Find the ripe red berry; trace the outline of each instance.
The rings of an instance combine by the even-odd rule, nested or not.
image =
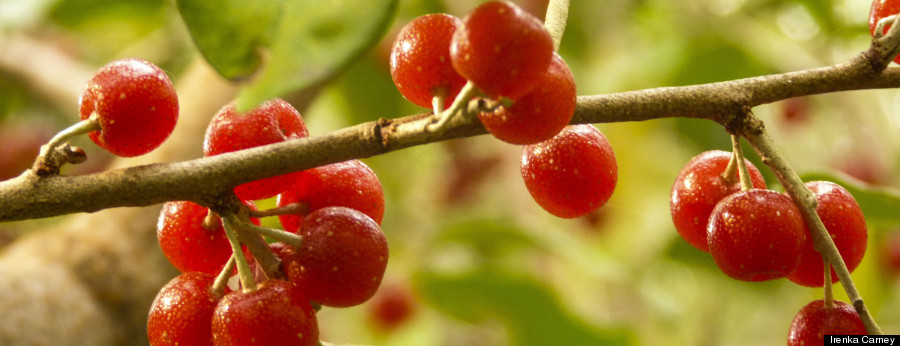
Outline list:
[[[288,263],[284,264],[287,278],[305,290],[310,300],[332,307],[347,307],[361,304],[373,296],[379,286],[386,268],[389,254],[387,241],[377,223],[365,214],[354,209],[343,207],[328,207],[314,211],[305,218],[299,234],[303,236],[302,246],[295,251],[295,256],[288,256]]]
[[[160,248],[169,261],[182,272],[202,272],[217,275],[233,253],[225,233],[221,221],[217,222],[215,228],[207,229],[203,224],[209,210],[207,208],[188,201],[173,201],[164,204],[157,225],[157,234]],[[258,219],[251,219],[252,223],[259,224]],[[252,203],[248,203],[252,208]]]
[[[799,263],[801,250],[806,240],[805,224],[799,209],[788,196],[769,190],[752,189],[735,193],[724,198],[716,206],[711,214],[708,226],[709,250],[718,267],[730,277],[745,281],[763,281],[784,277],[796,268]]]
[[[284,100],[276,98],[268,101],[245,113],[240,113],[236,110],[234,101],[221,108],[211,121],[206,131],[203,146],[205,156],[212,156],[244,149],[276,143],[308,136],[307,128],[299,112],[292,106]],[[254,200],[272,197],[283,191],[293,175],[298,173],[290,173],[283,175],[260,180],[238,185],[234,191],[241,200]]]
[[[710,215],[716,204],[725,197],[741,190],[741,186],[736,169],[729,185],[723,175],[733,154],[725,151],[713,150],[699,154],[689,161],[678,175],[673,186],[670,197],[670,212],[676,229],[682,238],[695,247],[703,251],[709,251],[707,235],[707,227]],[[745,160],[753,186],[760,189],[765,189],[766,185],[763,177],[756,167],[749,161]]]
[[[214,311],[220,298],[215,295],[210,289],[216,277],[211,274],[196,272],[188,272],[178,276],[165,285],[159,292],[152,303],[148,317],[147,328],[149,343],[154,346],[167,345],[213,345],[211,322]]]
[[[521,159],[521,173],[527,189],[538,204],[553,215],[564,218],[572,218],[584,215],[603,206],[613,194],[617,180],[617,166],[614,153],[606,137],[592,125],[577,125],[566,127],[557,135],[549,140],[536,144],[524,146]]]
[[[451,41],[450,54],[451,62],[458,73],[471,81],[489,96],[516,99],[526,94],[538,83],[550,64],[553,50],[553,43],[549,32],[541,21],[514,4],[506,1],[491,1],[477,7],[463,19],[463,24],[454,34]]]
[[[402,28],[393,45],[390,57],[390,69],[392,78],[396,86],[402,95],[416,105],[431,109],[433,96],[445,96],[447,100],[453,100],[467,81],[454,70],[450,60],[450,40],[453,34],[461,24],[461,20],[454,16],[446,14],[429,14],[417,18],[407,24]],[[448,107],[450,102],[445,102]]]
[[[415,311],[416,307],[416,303],[410,288],[399,284],[381,288],[368,305],[369,309],[368,314],[369,321],[376,327],[385,331],[390,331],[394,330],[410,319]]]
[[[384,196],[381,184],[374,172],[364,162],[357,160],[351,160],[343,162],[312,168],[301,172],[291,184],[289,188],[279,195],[277,205],[281,207],[293,203],[306,203],[309,211],[313,211],[330,206],[342,206],[358,210],[364,213],[380,224],[384,213]],[[292,232],[297,232],[303,220],[303,215],[285,214],[278,217],[285,230]]]
[[[813,181],[805,184],[814,194],[818,202],[816,211],[832,239],[847,267],[851,272],[859,265],[865,253],[867,244],[867,227],[861,209],[851,194],[841,186],[831,182],[821,181]],[[792,281],[803,286],[820,287],[824,285],[824,271],[822,257],[814,248],[812,236],[808,236],[801,257],[801,261],[797,269],[787,277]],[[831,273],[831,282],[838,282],[838,277],[832,268]]]
[[[289,282],[283,280],[271,279],[260,283],[255,290],[247,292],[237,291],[227,294],[219,303],[214,312],[211,326],[215,345],[319,345],[319,334],[315,311],[301,289]]]
[[[824,335],[868,335],[865,327],[855,309],[847,303],[839,301],[834,301],[834,307],[826,308],[823,300],[816,300],[803,307],[795,317],[791,324],[788,339],[788,346],[811,345],[824,345]]]
[[[145,154],[158,147],[172,132],[176,124],[178,116],[178,99],[170,80],[160,68],[146,61],[135,59],[126,59],[112,62],[104,66],[89,80],[80,100],[80,116],[83,121],[95,114],[99,117],[99,131],[91,131],[88,136],[99,146],[118,156],[129,157]]]
[[[478,116],[482,123],[492,135],[506,142],[513,144],[532,144],[544,141],[553,137],[567,125],[573,116],[576,104],[576,86],[571,72],[566,64],[559,55],[554,53],[550,66],[538,83],[529,93],[515,101],[511,107],[501,107],[491,112],[481,112]]]

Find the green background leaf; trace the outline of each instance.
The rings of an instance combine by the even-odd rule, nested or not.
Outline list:
[[[268,46],[280,19],[284,0],[256,0],[252,1],[234,0],[177,0],[176,4],[196,46],[207,61],[224,77],[231,80],[239,80],[247,77],[257,70],[262,62],[262,50]]]
[[[482,322],[487,319],[498,318],[505,323],[510,332],[512,344],[519,345],[617,345],[631,344],[631,336],[627,331],[619,329],[601,329],[592,327],[565,310],[547,286],[532,278],[497,270],[479,269],[460,274],[446,274],[422,273],[417,278],[418,287],[427,301],[445,313],[459,319],[473,323]]]
[[[382,36],[392,19],[397,7],[398,0],[373,0],[367,1],[345,0],[333,1],[287,1],[282,9],[283,17],[291,19],[282,21],[273,38],[269,53],[269,61],[257,78],[241,92],[238,98],[238,109],[247,109],[267,99],[322,82],[329,79],[346,67],[349,62],[376,43]]]

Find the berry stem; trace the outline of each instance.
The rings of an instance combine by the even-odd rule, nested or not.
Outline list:
[[[445,107],[446,99],[446,94],[444,93],[438,93],[440,94],[434,96],[432,100],[433,113],[436,114],[440,114]]]
[[[852,302],[870,335],[882,335],[883,333],[868,310],[851,277],[848,269],[820,218],[815,211],[817,203],[815,196],[805,185],[787,161],[775,147],[773,141],[766,131],[762,122],[748,109],[744,115],[743,135],[761,156],[764,163],[770,167],[788,194],[800,208],[814,241],[814,246],[833,266],[845,291]]]
[[[264,210],[249,210],[249,216],[259,218],[282,215],[306,215],[311,212],[307,203],[292,203],[279,207]]]
[[[232,248],[233,253],[232,258],[235,258],[239,277],[243,288],[242,288],[245,293],[254,291],[256,288],[256,283],[252,272],[241,248],[236,229],[237,225],[235,224],[237,220],[235,215],[225,215],[224,222],[224,227],[226,235]]]
[[[97,113],[92,113],[89,118],[81,121],[61,131],[49,140],[48,143],[42,146],[33,168],[42,176],[49,172],[58,173],[60,167],[65,163],[76,163],[80,161],[68,160],[54,160],[52,156],[54,151],[61,147],[67,140],[75,136],[83,134],[100,129],[99,116]]]
[[[202,223],[202,227],[207,230],[211,231],[217,229],[221,223],[221,219],[217,213],[210,209],[209,208],[207,214]]]
[[[737,161],[736,155],[733,151],[728,164],[725,169],[721,175],[721,177],[726,186],[730,186],[736,182],[735,179],[738,168],[737,167]]]
[[[882,69],[888,66],[893,59],[900,53],[900,15],[894,15],[883,19],[877,23],[877,27],[872,42],[871,49],[874,49],[879,55]],[[891,27],[888,32],[881,35],[884,31],[884,26],[891,23]]]
[[[735,162],[738,170],[742,191],[746,191],[752,189],[753,187],[748,168],[747,168],[740,142],[740,136],[732,134],[731,137],[733,149],[733,155],[732,160],[729,164],[731,167],[731,162]]]
[[[468,101],[476,97],[480,92],[476,86],[470,81],[465,84],[456,97],[450,107],[442,112],[434,114],[431,123],[426,125],[426,131],[434,133],[443,131],[452,118],[458,113],[467,119],[472,116],[466,110],[468,105]]]
[[[210,289],[214,296],[220,297],[224,295],[225,290],[228,280],[231,276],[231,272],[235,269],[236,265],[236,258],[233,253],[232,255],[226,263],[223,268],[217,276],[211,288]]]
[[[544,22],[552,38],[554,47],[554,51],[558,51],[560,46],[567,22],[570,2],[569,0],[549,0]]]
[[[282,230],[259,226],[250,223],[242,222],[237,224],[237,226],[245,230],[263,235],[285,243],[295,248],[299,248],[302,243],[303,237],[297,234]]]

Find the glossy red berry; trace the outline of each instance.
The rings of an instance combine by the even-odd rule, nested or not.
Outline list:
[[[279,195],[277,203],[279,207],[285,206],[293,203],[306,203],[309,212],[331,206],[341,206],[355,209],[364,213],[380,224],[384,213],[384,196],[381,184],[374,172],[364,162],[357,160],[352,160],[323,166],[306,170],[297,176],[288,189]],[[284,229],[291,232],[297,232],[303,220],[303,215],[285,214],[278,217]]]
[[[234,102],[227,104],[216,113],[206,130],[203,146],[205,156],[212,156],[244,149],[276,143],[308,136],[307,128],[299,112],[292,106],[284,100],[278,98],[267,101],[245,113],[239,113],[236,109]],[[256,200],[272,197],[283,191],[287,187],[292,175],[300,173],[291,173],[269,178],[238,185],[234,191],[241,200]]]
[[[834,301],[834,307],[826,308],[823,300],[816,300],[803,307],[795,317],[791,325],[788,340],[788,346],[813,345],[824,345],[824,335],[868,335],[863,323],[856,311],[851,305],[841,301]]]
[[[463,24],[454,34],[451,41],[450,54],[451,62],[458,73],[471,81],[489,96],[516,99],[528,93],[540,80],[549,67],[553,50],[553,43],[549,32],[539,19],[528,13],[513,3],[505,1],[491,1],[477,7],[463,19]]]
[[[450,60],[450,40],[453,34],[462,23],[460,19],[454,16],[446,14],[430,14],[419,17],[408,23],[402,28],[393,45],[390,57],[390,69],[392,78],[396,86],[402,95],[415,104],[432,110],[432,99],[436,96],[444,96],[448,100],[452,101],[466,83],[466,79],[459,75],[453,67]],[[444,107],[449,106],[450,102],[446,102]]]
[[[603,206],[611,196],[615,188],[617,180],[617,166],[614,153],[606,137],[592,125],[575,125],[566,127],[557,135],[549,140],[537,144],[524,146],[521,159],[521,173],[527,189],[538,204],[553,215],[564,218],[572,218],[584,215]]]
[[[805,184],[814,194],[818,202],[816,211],[832,239],[848,269],[852,272],[860,263],[865,253],[867,245],[867,226],[861,209],[851,194],[841,186],[831,182],[821,181],[813,181]],[[803,286],[820,287],[824,285],[824,268],[821,254],[814,249],[813,240],[811,234],[805,243],[799,266],[787,277],[792,281]],[[838,281],[837,275],[832,268],[831,273],[831,279],[833,283]]]
[[[210,290],[216,276],[211,274],[195,272],[188,272],[178,276],[165,285],[159,292],[152,303],[148,317],[147,328],[149,342],[151,346],[170,345],[213,345],[211,322],[214,311],[220,298]]]
[[[214,312],[211,325],[215,345],[228,346],[259,345],[319,345],[319,333],[315,311],[301,289],[289,282],[283,280],[271,279],[260,283],[255,291],[237,291],[227,294],[219,303]]]
[[[799,209],[788,196],[770,190],[752,189],[735,193],[724,198],[716,206],[711,214],[708,226],[708,237],[710,253],[718,266],[724,273],[735,279],[746,281],[763,281],[785,277],[799,265],[801,251],[806,239],[805,224]]]
[[[378,224],[368,216],[354,209],[343,207],[327,207],[313,212],[305,218],[299,234],[303,236],[302,246],[296,252],[291,263],[286,264],[286,274],[289,280],[304,288],[310,300],[332,307],[347,307],[361,304],[373,296],[380,284],[388,262],[388,244]]]
[[[707,236],[707,227],[710,215],[716,204],[725,197],[741,190],[737,169],[731,179],[730,183],[725,181],[724,174],[733,153],[717,150],[713,150],[702,153],[691,159],[677,176],[670,195],[670,210],[674,225],[680,236],[690,244],[699,249],[708,252],[709,248]],[[763,177],[756,167],[749,161],[745,160],[753,186],[759,189],[765,189],[766,185]]]
[[[158,147],[172,132],[176,124],[178,116],[178,99],[171,82],[165,73],[158,67],[149,62],[136,59],[126,59],[112,62],[104,66],[89,80],[80,100],[80,116],[83,121],[95,114],[99,117],[99,131],[91,131],[88,136],[99,146],[118,156],[129,157],[145,154]]]
[[[232,250],[225,234],[221,221],[218,221],[213,229],[207,229],[203,224],[209,210],[207,208],[188,201],[173,201],[164,204],[157,225],[157,234],[160,247],[163,253],[172,264],[183,273],[190,272],[202,272],[215,275],[219,273],[232,254]],[[258,219],[251,219],[252,223],[259,224]]]
[[[567,125],[573,116],[576,104],[576,86],[571,72],[566,64],[559,55],[554,53],[549,68],[537,84],[529,93],[515,101],[510,107],[501,107],[491,112],[482,112],[477,116],[489,132],[497,138],[512,144],[532,144],[544,141],[553,137]]]

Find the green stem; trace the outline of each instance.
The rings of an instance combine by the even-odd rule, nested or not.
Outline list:
[[[256,290],[256,283],[252,272],[241,248],[237,233],[234,215],[225,215],[224,222],[224,227],[226,235],[232,248],[234,258],[235,258],[239,276],[244,292],[251,292]]]
[[[738,172],[741,184],[742,191],[746,191],[752,189],[753,187],[752,181],[750,177],[749,171],[746,164],[740,142],[740,136],[736,135],[731,135],[732,142],[733,148],[733,162],[735,162],[738,169]]]
[[[558,51],[561,44],[561,41],[566,27],[570,2],[569,0],[550,0],[548,4],[547,12],[545,16],[545,25],[550,33],[553,40],[554,47],[554,51]]]
[[[237,226],[245,230],[266,236],[289,245],[295,248],[299,248],[301,246],[303,238],[297,234],[278,229],[259,226],[250,223],[242,222],[237,225]]]
[[[62,143],[75,136],[97,130],[100,130],[99,115],[96,113],[92,113],[90,117],[75,124],[61,131],[49,140],[48,143],[41,147],[39,158],[46,157],[55,149],[61,145]]]
[[[444,130],[447,126],[452,118],[458,114],[465,119],[467,120],[472,116],[466,111],[469,101],[479,95],[479,89],[469,80],[463,87],[457,95],[452,104],[445,110],[439,113],[434,113],[432,123],[426,125],[426,131],[433,133],[438,133]]]
[[[265,210],[249,210],[249,216],[252,217],[259,218],[282,215],[306,215],[311,212],[307,203],[298,203],[292,203],[279,207],[269,209]]]
[[[227,285],[228,280],[231,276],[231,272],[233,271],[236,266],[236,258],[233,253],[227,262],[216,278],[211,289],[212,293],[217,297],[220,297],[224,295],[225,288]]]

